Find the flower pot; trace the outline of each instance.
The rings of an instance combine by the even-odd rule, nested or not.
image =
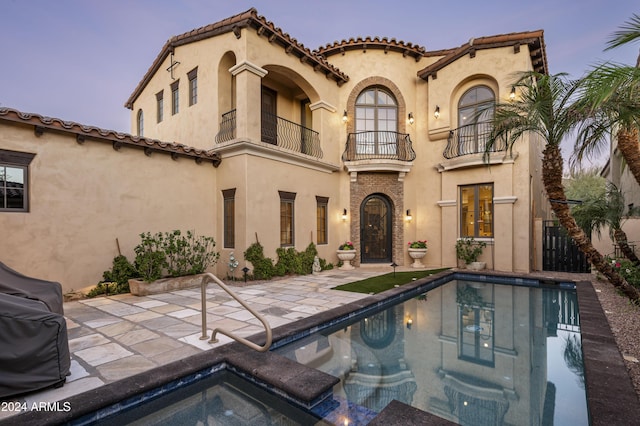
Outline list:
[[[423,263],[422,264],[421,259],[425,257],[427,252],[427,248],[409,248],[408,251],[410,257],[414,260],[412,265],[410,265],[414,268],[423,268],[425,267]]]
[[[477,271],[485,269],[486,265],[486,262],[472,262],[468,264],[467,265],[467,269],[473,270]]]
[[[352,250],[337,250],[337,255],[340,260],[343,261],[343,265],[338,269],[343,270],[350,270],[354,269],[354,268],[351,263],[352,260],[355,259],[356,254],[356,250],[354,249]]]

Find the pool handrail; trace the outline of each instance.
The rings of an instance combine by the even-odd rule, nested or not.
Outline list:
[[[236,335],[229,331],[219,327],[214,328],[209,343],[217,343],[216,334],[221,333],[259,352],[264,352],[268,351],[272,343],[272,331],[270,326],[264,317],[249,306],[245,302],[217,277],[211,273],[205,273],[201,283],[202,323],[202,335],[199,339],[203,340],[208,339],[206,319],[207,310],[206,307],[206,289],[207,285],[210,281],[214,282],[232,297],[260,321],[265,328],[266,336],[266,340],[264,345],[260,346],[242,337]]]

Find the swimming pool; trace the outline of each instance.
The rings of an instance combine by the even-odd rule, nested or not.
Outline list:
[[[69,398],[69,403],[75,408],[70,412],[28,412],[11,419],[26,424],[90,424],[92,420],[133,407],[135,411],[144,409],[134,404],[149,401],[157,396],[175,391],[177,387],[187,384],[186,377],[202,377],[228,368],[238,372],[250,381],[255,378],[273,394],[299,393],[308,398],[309,405],[304,408],[306,412],[324,410],[336,416],[341,414],[338,403],[342,398],[339,393],[331,394],[331,388],[338,379],[272,352],[258,353],[233,343],[219,348],[194,355],[177,362],[142,373]],[[577,290],[583,316],[580,321],[585,367],[585,379],[588,401],[588,416],[593,424],[620,424],[621,419],[632,419],[640,417],[636,395],[596,295],[596,291],[589,281],[578,283]],[[479,281],[479,284],[509,283],[519,286],[537,286],[553,279],[528,276],[493,276],[455,271],[448,271],[313,316],[274,329],[274,341],[281,351],[287,345],[318,332],[327,334],[330,328],[342,327],[343,320],[360,321],[391,305],[413,299],[426,291],[440,286],[454,279]],[[400,418],[419,419],[425,425],[434,416],[395,401],[374,417],[374,424],[388,424]],[[403,317],[403,332],[411,332],[425,326],[417,316]],[[443,315],[458,310],[456,306],[443,306]],[[265,336],[257,335],[250,339],[261,345]],[[428,305],[435,300],[430,294],[422,303]],[[546,332],[537,324],[537,338]],[[493,321],[497,322],[501,317],[494,308]],[[556,282],[552,288],[564,288],[563,282]],[[499,299],[494,289],[494,304],[498,304]],[[500,347],[499,338],[495,335],[495,346]],[[564,318],[571,317],[570,311],[564,311]],[[333,423],[345,424],[334,417]],[[511,298],[522,303],[521,298]],[[481,368],[490,368],[479,364]]]
[[[360,413],[368,411],[380,412],[394,399],[460,424],[508,424],[519,425],[540,424],[573,425],[588,424],[576,290],[552,286],[519,286],[460,280],[447,283],[424,294],[347,324],[340,324],[275,350],[282,355],[340,378],[342,382],[334,388],[334,398],[351,404],[340,408],[341,414],[332,419],[351,424],[363,424]]]

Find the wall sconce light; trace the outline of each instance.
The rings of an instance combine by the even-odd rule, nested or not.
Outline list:
[[[345,208],[343,209],[342,220],[345,221],[347,220],[347,209]]]
[[[415,120],[414,119],[413,113],[411,111],[408,115],[408,120],[410,125],[412,125],[413,124]]]
[[[511,91],[509,96],[510,100],[514,100],[516,96],[516,91],[515,86],[512,86]]]
[[[437,120],[438,119],[440,115],[440,110],[439,106],[436,106],[434,114],[434,116]]]
[[[344,123],[346,123],[348,119],[347,112],[345,109],[342,117],[343,124]]]
[[[412,319],[410,315],[408,315],[406,321],[406,327],[407,329],[411,329],[412,325]]]
[[[406,212],[406,219],[407,221],[411,221],[412,219],[412,217],[410,209],[407,209]]]

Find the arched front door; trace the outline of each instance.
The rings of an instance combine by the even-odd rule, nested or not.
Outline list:
[[[385,197],[380,195],[370,195],[362,202],[360,215],[361,221],[361,263],[390,262],[392,259],[392,234],[391,236],[392,212],[390,201]]]

